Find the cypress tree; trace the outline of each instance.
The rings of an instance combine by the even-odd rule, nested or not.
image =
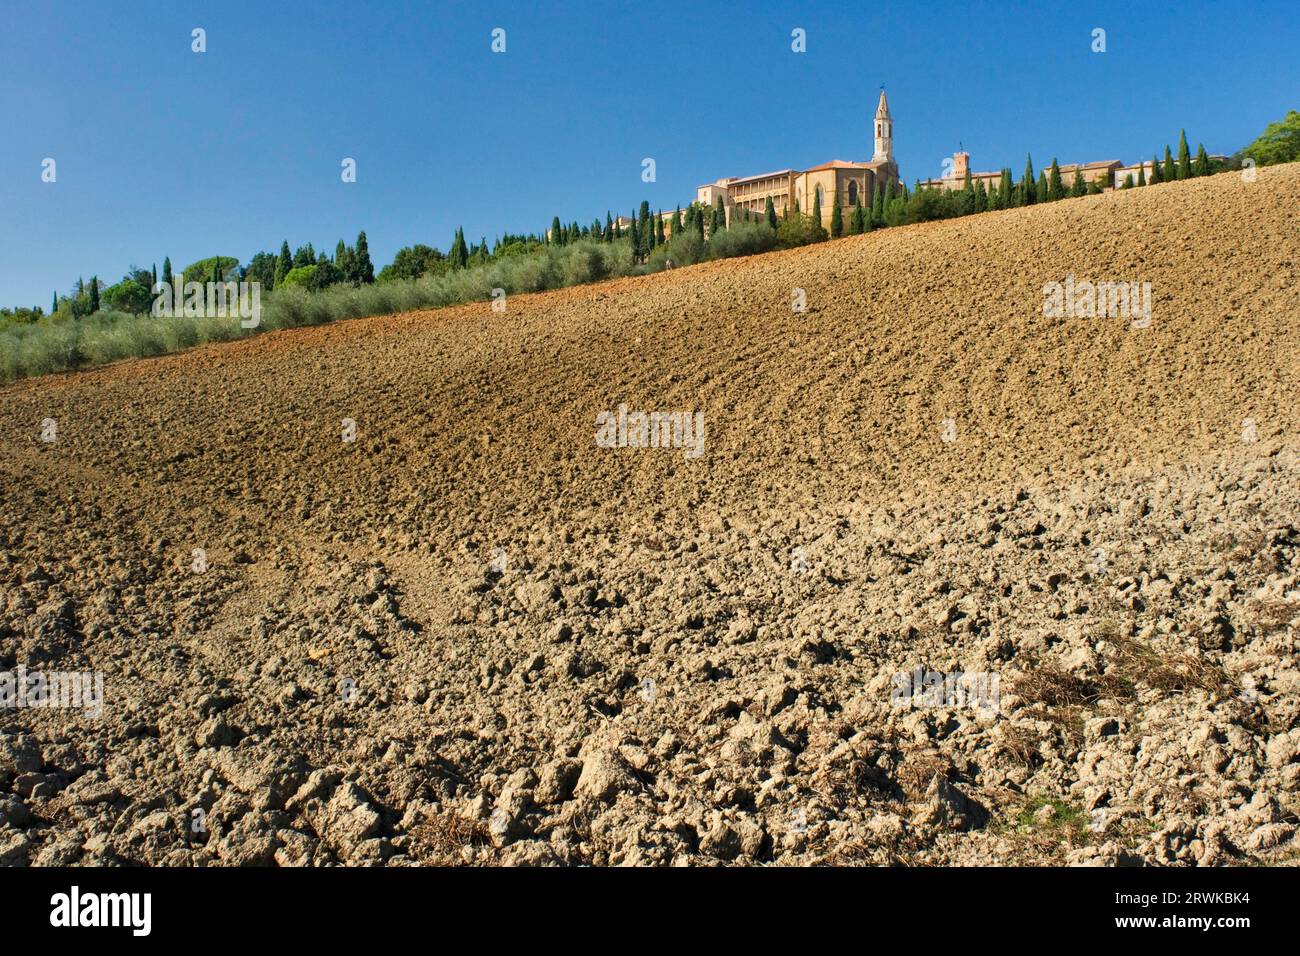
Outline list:
[[[362,284],[372,284],[375,280],[375,276],[373,264],[369,254],[366,234],[363,229],[358,235],[355,250],[349,250],[355,274],[355,281]],[[481,244],[486,258],[486,244],[485,239]]]
[[[612,242],[614,237],[614,228],[613,224],[612,213],[607,210],[607,216],[603,239],[608,243]]]
[[[1137,182],[1137,186],[1142,187],[1147,185],[1147,182],[1145,174],[1145,165],[1140,163],[1139,166],[1139,172]]]
[[[684,226],[680,204],[675,209],[674,217],[672,221],[672,235],[677,237],[683,230]]]
[[[89,294],[89,314],[93,314],[99,311],[100,307],[99,284],[97,276],[92,276]]]
[[[462,269],[468,265],[469,255],[463,232],[463,227],[458,227],[452,244],[447,257],[448,264],[451,269]]]
[[[292,268],[292,258],[287,240],[284,240],[277,261],[274,282],[275,287],[279,287]],[[163,281],[168,283],[171,272],[170,262],[166,259],[164,263]]]
[[[164,258],[162,277],[161,281],[165,284],[169,285],[173,283],[173,272],[169,257]],[[286,254],[288,249],[286,241],[281,255]]]
[[[856,235],[864,233],[864,216],[865,214],[860,195],[859,195],[850,219],[850,234]]]
[[[1210,174],[1210,161],[1203,144],[1198,143],[1198,148],[1192,174],[1195,176],[1206,176]]]
[[[636,216],[636,210],[634,209],[632,215],[629,231],[634,262],[639,260],[641,253],[641,243],[640,232]]]
[[[998,191],[998,207],[1004,209],[1011,208],[1013,201],[1013,192],[1011,170],[1005,167],[1002,170]]]
[[[1177,178],[1181,180],[1192,176],[1191,158],[1185,134],[1185,130],[1180,132],[1179,152]]]
[[[766,198],[765,205],[765,217],[769,227],[775,230],[777,227],[777,218],[772,198],[770,195]]]
[[[1162,179],[1166,182],[1172,182],[1178,178],[1177,170],[1171,152],[1170,147],[1166,144],[1165,151],[1163,173]]]
[[[978,183],[974,193],[974,210],[976,213],[987,211],[989,207],[989,198],[982,179]]]
[[[58,295],[56,290],[53,294],[52,303],[51,315],[55,314],[58,310]]]
[[[557,245],[563,245],[563,228],[558,217],[554,215],[549,233],[551,243]]]
[[[666,238],[664,223],[664,218],[662,214],[662,209],[656,219],[655,231],[656,241],[656,245],[661,245],[666,242]]]
[[[1046,199],[1048,192],[1047,172],[1044,170],[1040,172],[1038,184],[1035,197],[1035,202],[1042,202]]]
[[[1050,169],[1050,174],[1048,180],[1047,197],[1049,201],[1054,201],[1062,199],[1066,195],[1062,180],[1058,163],[1056,157],[1053,157]]]
[[[840,238],[843,234],[843,221],[841,207],[838,201],[838,196],[837,191],[833,191],[832,196],[832,201],[833,205],[830,232],[832,238]]]
[[[1037,198],[1034,182],[1034,157],[1028,155],[1024,161],[1024,176],[1021,180],[1021,206],[1032,206]]]
[[[151,290],[158,285],[158,276],[156,264],[155,262],[151,267]]]
[[[1150,184],[1156,184],[1162,182],[1162,176],[1161,167],[1158,156],[1153,155]]]
[[[820,190],[814,189],[814,201],[812,211],[812,216],[814,228],[821,228],[821,195]]]
[[[714,202],[711,221],[709,228],[709,236],[711,237],[726,229],[726,219],[725,208],[721,196],[716,196]]]

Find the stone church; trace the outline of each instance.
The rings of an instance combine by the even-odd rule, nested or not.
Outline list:
[[[731,177],[698,187],[696,199],[702,204],[713,205],[716,199],[721,198],[729,225],[738,209],[747,209],[760,216],[765,212],[767,198],[771,198],[778,218],[796,205],[805,214],[810,214],[819,196],[823,226],[829,227],[832,215],[832,202],[840,203],[845,223],[860,198],[864,206],[869,206],[876,187],[892,181],[897,189],[901,184],[894,155],[892,120],[886,94],[882,87],[874,119],[875,153],[869,162],[835,160],[801,171],[790,169],[744,177]]]

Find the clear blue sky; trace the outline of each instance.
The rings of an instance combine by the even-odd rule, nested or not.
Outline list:
[[[116,282],[130,264],[183,264],[215,253],[239,257],[309,241],[328,250],[365,228],[377,268],[401,246],[421,241],[445,249],[459,224],[469,239],[544,229],[553,215],[587,224],[608,209],[627,213],[643,199],[662,209],[689,202],[697,185],[715,178],[871,156],[871,120],[881,82],[888,84],[901,175],[909,181],[942,173],[941,161],[963,142],[977,170],[1060,161],[1148,158],[1186,126],[1190,140],[1222,154],[1241,147],[1300,102],[1300,5],[1294,0],[1251,2],[1011,2],[605,3],[377,2],[44,2],[10,2],[0,32],[0,112],[6,124],[0,145],[0,304],[48,306],[52,290],[68,291],[79,274]],[[340,182],[342,158],[357,159],[358,182]],[[207,29],[207,53],[190,52],[193,27]],[[40,182],[43,158],[57,159],[57,184]],[[641,183],[641,159],[656,159],[657,183]],[[489,51],[494,27],[507,30],[507,53]],[[790,51],[793,28],[807,30],[807,53]],[[1090,52],[1095,27],[1107,30],[1107,53]]]

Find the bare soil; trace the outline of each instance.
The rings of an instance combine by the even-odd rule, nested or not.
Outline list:
[[[1165,863],[1205,865],[1294,862],[1300,798],[1300,577],[1300,164],[1170,184],[870,234],[802,249],[509,300],[504,315],[484,304],[341,323],[0,387],[0,670],[103,672],[104,714],[34,707],[0,710],[0,864],[260,864]],[[1066,278],[1152,283],[1151,327],[1120,318],[1045,318],[1043,285]],[[703,412],[705,450],[597,447],[596,416],[618,409]],[[997,675],[999,707],[897,706],[892,681],[917,669]]]

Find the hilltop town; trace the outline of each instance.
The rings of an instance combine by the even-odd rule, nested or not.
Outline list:
[[[728,227],[738,218],[757,218],[770,213],[783,220],[793,208],[811,216],[815,210],[823,229],[832,230],[838,205],[843,222],[850,223],[858,206],[882,205],[905,189],[894,154],[894,121],[883,85],[874,117],[874,153],[869,161],[832,160],[805,170],[785,169],[753,175],[725,177],[697,187],[695,202],[704,206],[721,206]],[[1160,181],[1164,166],[1154,159],[1128,164],[1116,159],[1055,165],[1065,189],[1075,187],[1081,192],[1099,192]],[[954,191],[970,187],[991,195],[999,191],[1008,192],[1012,185],[1010,169],[979,173],[970,169],[970,154],[960,148],[944,165],[945,171],[941,177],[915,181],[914,188]],[[1226,162],[1227,156],[1207,154],[1202,146],[1197,157],[1209,167]],[[668,237],[678,214],[660,213]],[[625,229],[631,227],[631,220],[620,218],[617,225]]]

